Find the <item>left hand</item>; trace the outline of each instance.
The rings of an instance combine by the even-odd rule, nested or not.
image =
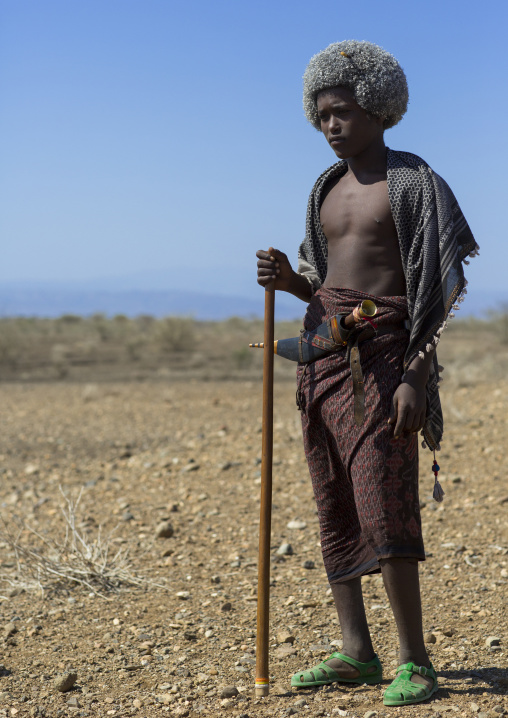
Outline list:
[[[388,424],[394,424],[394,438],[398,439],[403,432],[411,433],[420,431],[423,427],[426,414],[426,387],[409,369],[404,379],[395,392],[392,401],[392,407]]]

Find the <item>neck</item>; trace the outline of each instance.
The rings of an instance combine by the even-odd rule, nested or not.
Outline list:
[[[361,153],[353,157],[346,159],[349,167],[349,172],[353,173],[357,179],[365,178],[373,175],[386,174],[387,161],[386,157],[387,151],[383,136],[376,141],[372,143]]]

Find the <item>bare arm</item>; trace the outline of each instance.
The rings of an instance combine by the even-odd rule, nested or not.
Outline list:
[[[269,251],[259,250],[255,253],[258,259],[257,266],[257,282],[262,286],[266,286],[270,281],[275,280],[275,289],[287,292],[308,303],[312,296],[312,292],[310,283],[304,276],[297,273],[293,270],[287,256],[283,252],[269,247]]]
[[[417,357],[412,361],[401,383],[394,394],[392,408],[388,423],[395,424],[394,437],[398,438],[404,432],[417,432],[423,428],[426,412],[426,386],[435,351],[425,352],[424,359]]]

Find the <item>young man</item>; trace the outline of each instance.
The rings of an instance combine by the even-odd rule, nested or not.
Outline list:
[[[385,705],[407,705],[427,699],[437,690],[437,677],[424,645],[417,561],[425,559],[419,510],[417,432],[421,430],[427,445],[436,451],[442,434],[442,416],[437,388],[438,370],[435,349],[451,309],[466,291],[462,260],[477,253],[477,245],[449,187],[422,159],[409,153],[392,151],[385,146],[384,131],[398,123],[407,109],[408,95],[405,73],[392,55],[369,42],[347,41],[331,45],[311,59],[304,76],[304,111],[310,123],[321,131],[340,161],[320,175],[309,198],[305,241],[300,245],[298,269],[295,273],[283,251],[258,251],[258,283],[264,286],[274,279],[276,289],[290,292],[309,304],[303,326],[310,332],[331,317],[352,312],[365,298],[377,303],[376,332],[358,323],[346,345],[297,370],[305,449],[319,515],[322,552],[341,627],[344,647],[319,665],[293,675],[292,686],[306,687],[333,683],[376,683],[382,680],[382,669],[371,642],[362,596],[361,576],[380,570],[399,632],[400,663],[395,680],[384,693]]]

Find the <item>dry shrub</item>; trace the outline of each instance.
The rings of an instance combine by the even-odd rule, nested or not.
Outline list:
[[[4,319],[0,321],[0,364],[8,367],[15,370],[24,353],[26,345],[26,336],[16,320],[8,319]]]
[[[85,535],[79,528],[78,510],[81,497],[81,491],[76,501],[67,497],[60,488],[63,501],[60,507],[65,523],[65,531],[63,536],[55,537],[43,535],[27,525],[23,519],[15,518],[10,526],[3,520],[3,526],[0,530],[0,540],[13,551],[16,561],[16,570],[14,575],[3,572],[0,576],[0,581],[13,587],[28,590],[38,590],[42,593],[49,591],[54,592],[78,585],[103,598],[107,598],[106,594],[117,590],[122,586],[153,586],[164,587],[146,578],[137,575],[132,569],[129,559],[129,548],[113,548],[113,535],[103,536],[100,526],[94,538]]]
[[[164,352],[175,353],[181,353],[189,351],[193,348],[195,339],[195,323],[192,318],[188,318],[169,316],[157,322],[155,337],[158,344]]]

